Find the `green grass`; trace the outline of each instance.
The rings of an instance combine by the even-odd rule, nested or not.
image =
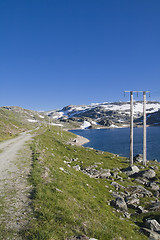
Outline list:
[[[35,125],[32,124],[28,122],[27,121],[24,117],[20,115],[20,113],[13,112],[9,110],[2,107],[0,109],[0,142],[17,136],[19,133],[33,128]]]
[[[112,198],[110,192],[113,188],[110,184],[112,180],[96,179],[91,178],[80,171],[76,171],[71,167],[70,167],[63,161],[68,161],[73,158],[78,158],[77,162],[73,162],[71,166],[79,164],[84,168],[95,164],[96,163],[102,163],[99,165],[97,164],[97,168],[101,167],[103,168],[126,167],[127,164],[124,158],[116,157],[109,153],[102,153],[87,148],[68,145],[66,142],[75,137],[72,133],[64,132],[62,138],[58,133],[58,128],[52,128],[51,131],[47,131],[42,133],[35,137],[34,141],[31,147],[33,154],[33,166],[30,178],[30,180],[34,188],[32,193],[34,217],[31,221],[27,231],[25,231],[24,236],[25,238],[39,240],[43,239],[47,240],[51,239],[58,240],[65,239],[77,235],[86,235],[100,240],[119,239],[131,239],[138,240],[147,238],[139,233],[139,228],[133,221],[128,219],[123,220],[119,219],[121,214],[115,211],[108,203]],[[65,172],[60,169],[63,168]]]

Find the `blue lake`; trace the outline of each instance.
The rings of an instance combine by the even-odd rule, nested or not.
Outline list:
[[[123,128],[117,129],[98,129],[76,130],[71,130],[71,132],[89,139],[91,141],[83,146],[90,147],[91,147],[95,149],[109,152],[117,154],[121,155],[119,156],[129,157],[130,149],[130,129],[128,128]],[[156,159],[160,162],[160,127],[148,127],[147,130],[147,160],[151,160]],[[143,128],[134,128],[134,156],[139,153],[143,153]]]

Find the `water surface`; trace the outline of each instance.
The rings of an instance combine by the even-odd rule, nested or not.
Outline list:
[[[130,147],[130,129],[128,128],[116,128],[114,129],[96,129],[78,130],[74,130],[70,131],[76,134],[80,135],[89,139],[91,141],[83,146],[90,147],[91,147],[95,149],[114,153],[121,155],[119,156],[129,157]],[[160,161],[160,127],[148,127],[147,130],[147,159],[149,160],[156,159]],[[143,128],[134,128],[134,155],[141,153],[143,153]]]

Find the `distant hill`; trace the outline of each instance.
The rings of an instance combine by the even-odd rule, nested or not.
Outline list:
[[[65,107],[60,110],[55,110],[40,112],[29,110],[14,106],[0,107],[0,141],[14,136],[23,131],[29,130],[41,125],[42,124],[62,126],[66,128],[100,128],[107,127],[111,128],[118,127],[128,127],[130,122],[130,102],[114,102],[112,103],[98,103],[87,105],[70,105]],[[160,126],[160,102],[155,102],[148,101],[146,106],[147,118],[147,124],[151,126]],[[141,126],[143,123],[143,103],[139,101],[134,102],[134,126]]]
[[[34,111],[28,110],[18,107],[0,107],[0,141],[10,138],[14,137],[15,136],[19,133],[33,128],[34,127],[38,126],[39,121],[43,118],[45,117],[38,114],[38,113]]]
[[[56,110],[44,112],[44,114],[50,117],[54,121],[59,121],[64,123],[69,122],[73,122],[77,121],[82,128],[88,127],[92,127],[96,128],[101,126],[110,127],[124,127],[129,126],[130,118],[130,102],[114,102],[112,103],[99,103],[88,105],[81,105],[77,106],[75,105],[71,105],[67,106],[60,110]],[[152,125],[160,125],[160,102],[148,101],[146,106],[147,120],[147,124]],[[142,125],[143,117],[142,119],[143,111],[143,102],[139,101],[134,102],[134,118],[135,126]]]

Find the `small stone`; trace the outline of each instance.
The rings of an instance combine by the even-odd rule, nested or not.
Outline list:
[[[75,165],[77,166],[73,166],[73,170],[74,168],[76,171],[80,171],[81,169],[79,165]]]
[[[143,154],[136,154],[138,155],[134,156],[133,160],[135,161],[133,162],[143,162]]]
[[[142,206],[138,206],[136,209],[139,214],[147,212],[146,211]]]

